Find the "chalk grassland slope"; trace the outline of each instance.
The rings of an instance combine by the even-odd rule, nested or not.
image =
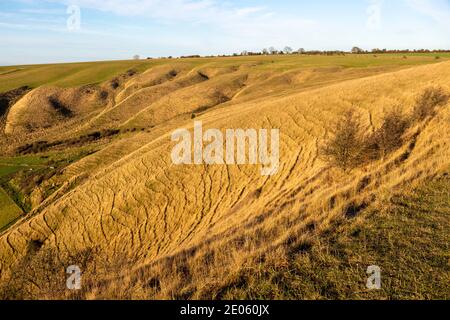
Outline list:
[[[263,99],[267,96],[284,95],[327,85],[345,80],[359,78],[420,64],[433,63],[444,60],[437,60],[432,56],[412,56],[405,59],[400,55],[349,55],[345,56],[276,56],[190,59],[104,62],[95,63],[29,66],[12,73],[4,72],[1,83],[6,85],[10,81],[7,77],[14,75],[14,85],[28,85],[32,87],[45,84],[29,93],[2,116],[0,148],[6,153],[10,152],[20,144],[32,143],[40,139],[51,142],[77,138],[101,129],[118,128],[133,130],[147,128],[176,117],[200,113],[218,105]]]
[[[385,199],[379,206],[373,206],[360,212],[355,219],[338,219],[333,223],[332,231],[320,236],[314,236],[293,247],[288,245],[280,246],[262,258],[247,261],[245,266],[236,267],[235,273],[220,283],[204,297],[212,298],[219,296],[224,299],[387,299],[395,300],[404,299],[450,299],[450,293],[448,285],[450,280],[449,251],[448,235],[450,234],[450,175],[435,177],[418,186],[398,189],[389,199]],[[366,286],[368,274],[367,267],[377,265],[381,271],[381,290],[368,290]]]
[[[29,253],[30,242],[39,244],[39,251],[54,250],[59,258],[91,248],[99,248],[110,265],[119,254],[135,263],[117,271],[117,278],[94,285],[86,297],[116,296],[127,297],[124,292],[114,288],[118,280],[144,274],[157,279],[152,284],[129,281],[132,292],[138,294],[144,290],[149,297],[175,298],[175,291],[186,297],[201,297],[206,291],[209,295],[221,281],[222,277],[250,259],[270,253],[283,243],[300,248],[314,236],[329,231],[335,220],[350,218],[362,208],[381,203],[392,191],[444,173],[448,167],[450,156],[450,110],[447,104],[431,120],[415,125],[408,134],[408,143],[388,157],[346,174],[329,167],[319,156],[319,146],[326,137],[331,124],[340,112],[355,105],[364,116],[366,129],[370,132],[379,126],[383,114],[396,106],[402,106],[405,112],[410,111],[418,94],[429,85],[438,85],[450,91],[450,64],[445,62],[321,86],[298,92],[287,91],[269,93],[263,98],[234,100],[244,79],[252,78],[249,73],[242,79],[243,69],[224,75],[227,101],[198,114],[195,119],[203,122],[204,128],[279,128],[281,132],[280,169],[276,176],[262,177],[259,166],[174,166],[169,155],[174,144],[170,140],[170,133],[181,126],[192,130],[193,121],[190,116],[194,103],[184,110],[181,103],[148,105],[124,123],[140,119],[157,120],[153,129],[126,136],[101,151],[82,160],[67,169],[64,177],[71,180],[85,174],[84,182],[53,200],[45,202],[25,218],[2,234],[0,238],[0,268],[4,271]],[[214,83],[214,76],[210,79],[193,85],[192,95],[201,94],[199,103],[203,104],[208,82]],[[190,101],[180,88],[180,99]],[[160,118],[150,116],[161,111]]]
[[[41,87],[30,92],[10,109],[6,122],[4,132],[8,135],[19,135],[22,133],[26,133],[43,129],[49,128],[57,123],[73,117],[80,117],[91,114],[96,108],[105,104],[105,102],[98,90],[87,88],[63,89]]]
[[[23,86],[29,86],[33,88],[43,85],[52,85],[66,87],[71,87],[99,83],[110,79],[131,69],[135,69],[141,72],[160,64],[169,63],[176,61],[167,59],[153,59],[155,60],[123,61],[114,61],[79,63],[54,64],[42,65],[31,65],[0,67],[0,92],[8,91]],[[300,61],[302,65],[313,67],[318,67],[333,64],[337,66],[352,67],[382,66],[390,64],[413,65],[430,63],[435,59],[435,55],[414,55],[404,60],[401,55],[379,55],[376,61],[372,55],[362,56],[336,57],[326,57],[304,56]],[[230,63],[236,62],[240,64],[246,61],[269,61],[276,60],[276,64],[282,69],[289,69],[293,67],[298,67],[299,62],[298,57],[238,57],[236,58],[229,58]],[[182,59],[192,64],[213,62],[217,60],[213,58],[205,58],[201,59]],[[441,59],[448,59],[448,54],[440,54]]]
[[[0,67],[0,92],[8,91],[23,86],[28,86],[34,88],[44,85],[51,85],[65,87],[81,86],[91,84],[100,83],[108,80],[131,69],[135,69],[139,71],[143,71],[159,63],[155,60],[141,61],[112,61],[85,63],[54,64],[42,65],[31,65],[4,67]]]

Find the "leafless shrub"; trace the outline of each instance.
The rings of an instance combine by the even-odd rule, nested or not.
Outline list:
[[[403,135],[410,125],[410,119],[401,111],[399,107],[395,107],[383,117],[382,125],[372,135],[368,137],[366,145],[367,145],[366,156],[370,159],[384,158],[386,155],[402,146],[404,142],[403,139]]]
[[[417,98],[415,106],[413,112],[413,119],[417,121],[421,121],[429,117],[434,116],[436,112],[436,108],[443,105],[447,103],[449,96],[441,87],[429,87],[423,91],[423,93]]]
[[[346,171],[356,166],[360,163],[362,156],[362,152],[364,148],[364,137],[362,123],[360,117],[352,110],[347,110],[336,123],[332,129],[332,136],[325,144],[322,148],[322,154],[329,163]]]
[[[411,119],[401,111],[399,107],[395,107],[383,117],[381,126],[373,133],[369,135],[363,134],[363,126],[360,117],[356,114],[354,110],[349,110],[344,113],[334,127],[332,131],[333,135],[325,144],[322,148],[321,153],[327,162],[346,171],[353,168],[368,162],[382,158],[399,148],[405,143],[403,136],[411,124]]]

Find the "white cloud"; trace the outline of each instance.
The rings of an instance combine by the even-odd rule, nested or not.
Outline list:
[[[247,7],[245,8],[237,9],[236,12],[238,16],[246,16],[263,11],[265,11],[265,8],[263,7]]]
[[[65,13],[65,11],[64,10],[56,9],[22,9],[18,11],[18,12],[26,14],[45,15],[61,15]]]
[[[117,0],[46,0],[50,2],[61,3],[68,5],[77,5],[83,8],[93,9],[125,16],[140,16],[177,21],[213,22],[222,21],[226,18],[242,16],[262,10],[262,8],[248,7],[234,7],[212,0]]]
[[[223,38],[235,46],[232,50],[241,50],[245,49],[254,50],[259,49],[263,46],[276,46],[295,45],[299,42],[303,42],[308,35],[308,31],[312,32],[317,25],[314,21],[295,16],[281,15],[262,6],[240,6],[216,0],[94,0],[46,0],[49,2],[67,5],[78,5],[82,9],[92,9],[122,16],[140,17],[149,18],[162,23],[175,23],[199,26],[205,25],[205,30],[211,30],[216,36],[212,39],[204,39],[205,43],[223,50]],[[196,38],[194,34],[192,41]],[[222,39],[214,39],[218,37]]]
[[[26,29],[28,26],[24,24],[10,23],[0,22],[0,26],[3,27],[9,28]]]

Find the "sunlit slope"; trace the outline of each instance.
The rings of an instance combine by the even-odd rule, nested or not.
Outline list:
[[[449,90],[450,78],[450,63],[441,63],[336,84],[317,89],[264,100],[246,102],[212,110],[195,118],[203,123],[204,129],[251,128],[280,128],[280,170],[275,176],[261,177],[260,166],[192,165],[174,166],[169,155],[174,144],[170,139],[170,132],[179,127],[193,128],[193,119],[178,118],[161,125],[152,132],[143,132],[117,142],[117,150],[126,149],[118,156],[113,152],[114,144],[100,153],[83,160],[85,167],[69,168],[74,175],[82,173],[87,167],[90,175],[87,181],[53,202],[41,207],[30,216],[0,236],[0,267],[5,270],[11,262],[25,254],[29,240],[42,241],[43,247],[54,248],[61,252],[75,252],[84,248],[99,247],[111,258],[118,252],[137,257],[143,264],[197,245],[208,245],[257,233],[262,235],[252,251],[261,250],[293,236],[302,236],[307,225],[314,224],[317,231],[327,227],[334,218],[343,215],[347,205],[371,203],[373,198],[398,186],[431,176],[448,167],[450,156],[450,111],[447,105],[430,122],[411,129],[411,144],[398,151],[390,157],[372,164],[363,171],[357,170],[348,175],[342,175],[327,166],[319,157],[318,149],[330,126],[340,112],[349,106],[358,106],[365,116],[367,130],[371,130],[378,125],[381,115],[395,105],[400,105],[406,112],[410,109],[417,94],[429,84],[440,85]]]
[[[92,128],[125,126],[142,128],[151,127],[160,124],[177,116],[196,111],[205,111],[209,108],[218,105],[227,101],[243,86],[247,75],[238,73],[229,75],[225,74],[214,78],[205,71],[196,68],[187,69],[175,64],[151,70],[127,82],[123,91],[118,94],[118,102],[113,108],[106,110],[87,124],[83,129]],[[151,74],[151,78],[159,76],[158,82],[142,83],[142,77],[146,77]]]
[[[79,86],[98,83],[108,80],[131,69],[142,72],[158,65],[181,61],[185,63],[196,65],[200,64],[215,63],[218,58],[204,58],[200,59],[166,59],[134,60],[54,64],[37,65],[5,66],[0,66],[0,93],[26,85],[35,88],[44,84],[65,87]],[[436,62],[435,56],[439,55],[441,60],[449,59],[449,54],[413,54],[404,59],[403,55],[385,54],[376,56],[368,55],[326,56],[281,56],[241,57],[221,58],[226,63],[232,64],[259,63],[269,63],[263,68],[274,68],[269,64],[275,64],[278,70],[287,70],[301,66],[310,67],[339,66],[347,68],[352,67],[360,68],[393,65],[411,66]]]
[[[125,72],[130,69],[135,69],[141,71],[145,70],[160,63],[160,60],[142,60],[138,61],[128,60],[126,61],[114,61],[58,64],[32,65],[0,67],[0,92],[11,90],[26,85],[35,88],[42,85],[51,85],[63,87],[69,87],[86,85],[98,83],[108,80]]]
[[[30,92],[11,108],[6,119],[5,133],[9,135],[17,135],[49,128],[74,117],[82,117],[90,114],[107,103],[108,99],[107,95],[102,96],[102,91],[96,87],[87,87],[62,89],[54,87],[41,87]]]
[[[266,100],[270,97],[281,97],[347,80],[370,76],[422,64],[438,63],[447,59],[444,54],[437,60],[434,55],[413,55],[406,57],[386,54],[377,55],[313,56],[303,55],[281,56],[257,56],[189,59],[160,59],[140,61],[121,61],[6,67],[0,67],[0,83],[6,87],[0,91],[15,88],[20,85],[27,85],[35,89],[2,116],[8,123],[7,135],[2,135],[4,125],[0,125],[0,147],[10,154],[19,146],[42,140],[51,142],[78,138],[91,132],[108,128],[128,130],[145,129],[175,118],[201,114],[216,106],[226,106],[247,101]]]

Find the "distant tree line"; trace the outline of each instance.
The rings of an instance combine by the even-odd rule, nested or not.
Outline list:
[[[334,50],[305,50],[303,47],[296,50],[289,46],[284,47],[282,50],[276,48],[272,46],[272,47],[265,48],[260,51],[249,51],[245,50],[240,53],[217,55],[209,55],[205,56],[197,55],[188,55],[180,56],[179,59],[198,58],[231,57],[246,56],[258,56],[281,55],[325,55],[327,56],[353,54],[398,54],[421,53],[450,53],[450,50],[438,49],[398,49],[380,49],[376,48],[371,50],[365,50],[359,47],[353,47],[350,51]],[[162,59],[171,59],[174,57],[170,56],[168,57],[159,57]],[[146,59],[152,59],[150,56]]]
[[[382,49],[376,48],[369,51],[368,50],[364,50],[358,47],[353,47],[351,52],[357,54],[368,54],[366,53],[381,54],[385,53],[392,54],[398,54],[419,53],[450,53],[450,50],[438,49],[432,49],[434,50],[426,49],[411,49],[413,50],[407,49]]]

